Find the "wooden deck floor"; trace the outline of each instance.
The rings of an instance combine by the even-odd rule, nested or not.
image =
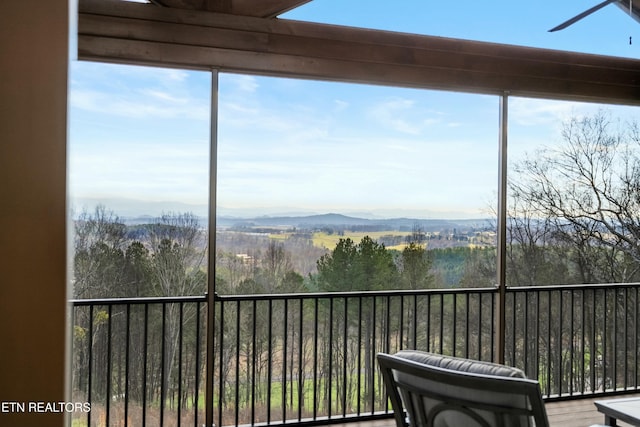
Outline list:
[[[603,425],[604,421],[604,415],[598,412],[594,404],[594,400],[604,400],[625,397],[640,397],[640,394],[591,399],[582,399],[557,402],[550,402],[545,405],[550,425],[550,427],[588,427],[596,425]],[[394,419],[387,419],[372,422],[350,423],[341,425],[345,427],[395,427]],[[629,424],[618,422],[619,426],[629,427]]]
[[[558,402],[552,402],[545,405],[551,427],[586,427],[594,425],[603,425],[604,421],[604,415],[598,412],[594,404],[594,400],[603,400],[632,397],[640,397],[640,393],[631,395],[619,396],[591,399],[583,399]],[[618,421],[618,426],[630,426],[628,424]]]

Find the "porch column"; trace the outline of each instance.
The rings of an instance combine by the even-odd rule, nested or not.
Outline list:
[[[505,92],[500,96],[499,141],[499,181],[498,185],[497,252],[497,277],[498,295],[497,362],[503,364],[505,360],[506,324],[506,270],[507,218],[507,151],[508,129],[508,101],[509,93]]]
[[[209,238],[208,271],[207,310],[206,365],[205,418],[207,427],[214,427],[213,412],[213,398],[214,392],[213,375],[215,366],[214,361],[215,308],[215,270],[216,248],[216,230],[217,192],[217,155],[218,121],[218,91],[219,81],[218,70],[214,69],[211,72],[210,128],[209,202]]]

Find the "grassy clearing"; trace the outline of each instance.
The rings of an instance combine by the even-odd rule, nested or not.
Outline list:
[[[313,242],[315,246],[322,247],[329,249],[334,249],[340,239],[344,239],[349,238],[358,244],[365,236],[368,236],[374,240],[378,240],[384,236],[399,236],[404,237],[411,234],[411,232],[407,232],[387,230],[385,231],[377,231],[373,232],[369,231],[357,232],[346,232],[342,235],[336,234],[328,234],[324,232],[317,232],[313,234]],[[397,247],[403,247],[403,245],[399,245]],[[395,245],[394,247],[389,247],[396,249]]]
[[[336,233],[332,234],[329,234],[325,232],[314,232],[312,238],[313,244],[317,247],[333,250],[336,246],[339,240],[349,238],[356,243],[358,243],[366,236],[378,241],[381,237],[396,236],[403,238],[412,233],[408,232],[389,230],[385,231],[353,232],[348,231],[341,235]],[[279,241],[284,241],[296,233],[271,233],[268,238]],[[389,249],[401,251],[407,245],[403,243],[398,245],[386,246]]]

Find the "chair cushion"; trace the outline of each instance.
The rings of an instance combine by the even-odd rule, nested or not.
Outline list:
[[[445,356],[416,350],[403,350],[395,354],[395,356],[421,363],[446,369],[486,375],[520,378],[527,378],[523,371],[517,368],[507,366],[483,361],[478,361],[449,356]]]

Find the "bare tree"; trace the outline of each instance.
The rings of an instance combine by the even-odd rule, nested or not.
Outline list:
[[[156,294],[160,296],[176,296],[201,295],[205,292],[206,284],[205,258],[207,245],[206,234],[201,228],[197,217],[190,213],[169,213],[162,216],[150,229],[150,238],[152,249],[152,259],[153,283]],[[172,376],[177,365],[176,357],[180,344],[180,331],[183,324],[193,319],[196,314],[194,305],[172,304],[167,304],[163,320],[163,333],[165,342],[163,386],[161,399],[165,399],[168,393],[172,393],[168,385],[178,383],[172,380]]]
[[[637,123],[623,124],[611,120],[608,114],[599,112],[591,116],[573,118],[563,125],[561,142],[549,148],[543,148],[516,165],[509,186],[512,196],[510,237],[511,273],[523,282],[532,277],[530,284],[571,283],[597,283],[630,282],[639,280],[640,257],[640,134]],[[547,342],[541,343],[548,355],[561,354],[566,343],[561,338],[561,334],[573,333],[572,342],[588,341],[587,346],[593,355],[614,347],[612,334],[608,335],[604,344],[593,330],[582,330],[574,326],[571,331],[555,329]],[[601,329],[606,317],[621,313],[620,322],[624,322],[624,299],[617,296],[613,304],[601,312],[584,308],[585,316],[594,317],[583,322],[584,328],[594,325]],[[562,361],[550,358],[550,378],[559,378]],[[550,318],[562,316],[560,304],[548,301]],[[579,346],[571,350],[577,352],[584,350]],[[587,299],[584,304],[595,304]]]
[[[205,290],[204,271],[206,248],[206,233],[201,228],[197,217],[190,213],[171,213],[162,215],[151,227],[150,237],[153,254],[153,261],[156,293],[160,296],[174,296],[201,295]]]
[[[516,176],[510,187],[521,196],[523,201],[541,220],[554,222],[554,233],[558,240],[573,243],[578,255],[587,256],[586,249],[598,248],[599,255],[614,257],[603,264],[609,271],[588,275],[595,280],[609,280],[614,277],[619,281],[628,281],[637,276],[640,265],[640,159],[637,152],[640,147],[640,132],[637,124],[633,123],[621,129],[613,124],[606,113],[600,112],[592,116],[573,118],[564,125],[562,133],[563,143],[557,146],[540,150],[515,167]],[[632,267],[625,259],[633,261]]]
[[[73,290],[75,298],[96,298],[110,296],[122,296],[122,285],[124,270],[124,251],[126,244],[126,228],[117,215],[102,205],[98,205],[93,213],[83,212],[75,222],[74,235],[74,265]]]

